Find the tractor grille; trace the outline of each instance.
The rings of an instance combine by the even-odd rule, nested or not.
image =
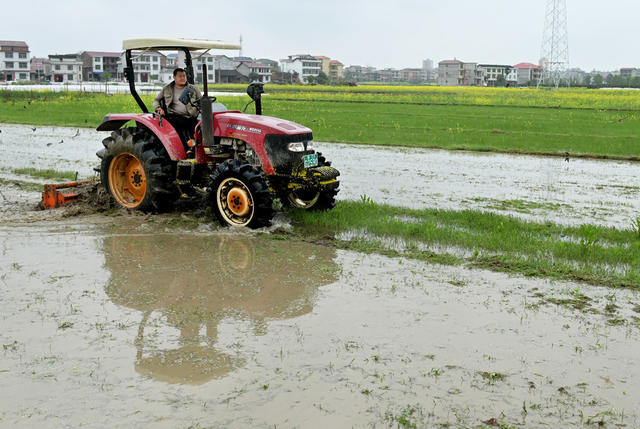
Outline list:
[[[279,135],[275,134],[267,135],[265,139],[265,149],[270,160],[277,174],[284,174],[289,175],[294,171],[302,169],[304,165],[303,159],[304,155],[313,153],[315,151],[311,150],[304,152],[292,152],[287,149],[289,143],[309,141],[313,139],[312,133],[304,133],[306,134],[288,135]]]

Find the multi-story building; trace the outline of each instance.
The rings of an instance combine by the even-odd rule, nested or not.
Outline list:
[[[542,68],[536,64],[524,62],[513,66],[517,73],[517,85],[524,86],[534,83],[539,81],[542,72]]]
[[[51,81],[60,83],[65,82],[82,82],[82,73],[83,63],[80,54],[53,54],[55,55],[48,55],[52,70],[52,76]]]
[[[296,55],[292,55],[285,59],[280,60],[282,73],[291,73],[296,72],[302,82],[307,82],[309,76],[317,77],[321,70],[321,61],[310,55],[304,54],[300,54]]]
[[[434,65],[433,60],[429,59],[425,59],[422,63],[422,69],[429,71],[431,71],[434,69]]]
[[[207,82],[211,84],[216,82],[215,79],[215,58],[213,55],[206,53],[192,52],[192,62],[194,69],[194,79],[196,83],[201,84],[203,83],[203,65],[206,64],[207,68]]]
[[[623,77],[627,78],[638,77],[640,76],[640,69],[636,68],[621,68],[620,71],[620,76]]]
[[[166,66],[166,56],[160,52],[154,51],[146,51],[142,52],[138,51],[131,52],[132,63],[134,70],[134,78],[136,83],[144,83],[159,80],[162,67]],[[118,73],[124,74],[124,67],[127,65],[124,51],[121,55],[118,65]]]
[[[267,64],[258,63],[254,62],[242,61],[235,69],[250,80],[254,77],[260,82],[267,83],[271,81],[271,77],[272,75],[270,66]]]
[[[83,51],[80,56],[83,63],[82,72],[82,79],[86,81],[105,80],[105,72],[108,79],[114,78],[118,78],[118,67],[121,54],[117,52]]]
[[[330,64],[331,60],[329,57],[325,56],[315,56],[314,58],[320,61],[320,66],[321,72],[323,72],[328,78],[330,71]]]
[[[28,45],[23,41],[10,41],[0,40],[0,80],[5,81],[28,81],[30,78],[30,53]]]
[[[48,58],[44,58],[32,57],[30,61],[30,80],[35,81],[42,82],[51,80],[51,64]]]
[[[396,82],[400,81],[400,71],[392,68],[385,68],[377,71],[377,77],[376,81],[383,82]]]
[[[455,59],[453,60],[444,60],[439,62],[438,73],[438,84],[441,86],[467,86],[480,85],[482,82],[482,75],[477,69],[477,63],[468,63]]]
[[[343,65],[340,61],[332,59],[326,56],[315,56],[316,59],[320,61],[320,68],[323,73],[332,81],[336,81],[342,79],[343,75]]]
[[[480,74],[482,78],[482,84],[492,87],[496,86],[499,78],[502,77],[505,83],[508,81],[507,77],[511,71],[512,66],[508,65],[488,64],[478,64],[476,68]]]
[[[377,70],[373,67],[368,67],[357,65],[352,65],[343,69],[343,74],[345,79],[351,81],[355,82],[370,81],[377,81]]]
[[[343,75],[343,65],[340,61],[336,60],[331,60],[329,66],[329,72],[328,76],[331,81],[337,81],[342,79]]]
[[[421,83],[426,81],[426,77],[427,71],[421,68],[407,68],[400,70],[400,80],[404,82],[415,83]]]
[[[231,58],[224,55],[214,55],[214,75],[216,83],[245,83],[248,81],[248,77],[240,73],[237,69],[240,63]]]
[[[253,61],[256,63],[265,64],[269,66],[271,72],[278,71],[279,69],[279,65],[278,61],[273,60],[266,58],[258,58]]]

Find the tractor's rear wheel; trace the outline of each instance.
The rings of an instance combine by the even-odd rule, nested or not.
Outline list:
[[[336,196],[339,191],[339,187],[322,191],[314,190],[285,191],[280,194],[280,199],[283,206],[297,208],[307,210],[328,210],[333,209],[336,205]],[[318,166],[331,166],[331,162],[326,160],[322,153],[318,152]]]
[[[164,211],[171,207],[179,194],[174,183],[175,173],[175,163],[171,161],[166,151],[162,145],[152,133],[145,129],[139,128],[125,128],[112,132],[110,137],[105,138],[102,144],[106,147],[97,153],[101,160],[101,181],[116,203],[125,208],[146,211]]]
[[[208,200],[213,212],[222,224],[228,226],[246,226],[252,228],[256,228],[270,225],[274,212],[272,206],[272,197],[265,181],[251,165],[237,160],[228,160],[218,166],[210,177],[211,181],[208,191]]]

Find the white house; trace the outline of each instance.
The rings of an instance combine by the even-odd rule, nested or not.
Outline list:
[[[0,80],[7,81],[21,81],[30,80],[30,53],[28,45],[23,41],[10,41],[0,40]]]
[[[258,63],[256,62],[243,61],[237,68],[240,73],[248,77],[252,74],[257,75],[257,79],[259,82],[268,83],[271,81],[271,70],[269,64]]]
[[[310,55],[302,54],[298,55],[287,56],[289,58],[280,60],[282,73],[291,73],[296,72],[302,82],[307,82],[307,78],[310,76],[317,77],[321,70],[321,65],[322,61]]]
[[[83,62],[80,54],[55,54],[48,56],[51,64],[51,70],[52,74],[51,81],[60,83],[65,82],[82,82],[82,76]]]
[[[158,80],[161,70],[166,64],[166,56],[160,52],[154,51],[137,52],[133,51],[131,54],[132,62],[134,70],[135,83],[145,83]],[[123,73],[126,66],[126,57],[123,51],[118,68],[118,73]]]
[[[215,83],[215,58],[213,55],[206,53],[192,52],[192,64],[194,68],[194,77],[196,83],[203,83],[203,64],[206,64],[207,68],[207,82],[210,84]]]

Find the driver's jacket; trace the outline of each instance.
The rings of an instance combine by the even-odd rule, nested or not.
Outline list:
[[[171,113],[175,113],[169,107],[173,101],[173,96],[174,92],[175,80],[169,84],[163,87],[163,89],[159,92],[155,98],[153,104],[153,108],[155,112],[159,107],[163,107],[166,114]],[[201,93],[199,89],[195,86],[187,83],[186,87],[193,89],[194,93],[191,98],[191,101],[194,102],[201,98]],[[189,113],[192,117],[197,117],[199,113],[196,107],[187,104],[186,108]],[[166,109],[160,104],[163,99],[166,104]],[[179,103],[178,99],[175,101]]]

